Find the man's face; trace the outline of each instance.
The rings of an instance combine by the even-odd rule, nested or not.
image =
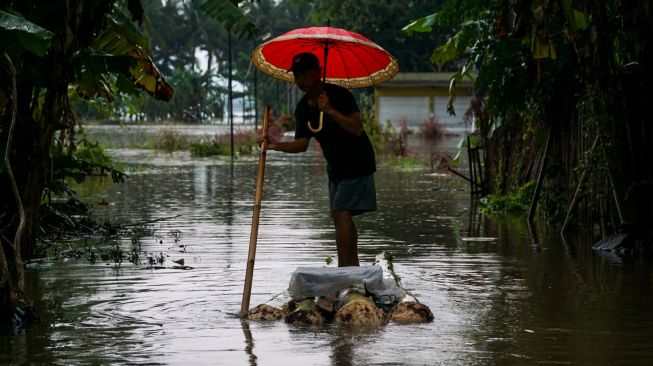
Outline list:
[[[303,71],[293,71],[293,75],[296,83],[300,90],[304,92],[308,92],[312,90],[319,85],[320,81],[320,74],[319,70],[307,70]]]

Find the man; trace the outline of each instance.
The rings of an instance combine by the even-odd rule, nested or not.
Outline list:
[[[296,106],[295,114],[296,126],[294,141],[280,142],[269,136],[267,149],[291,153],[299,153],[307,150],[310,138],[315,137],[320,145],[327,163],[331,216],[334,222],[339,266],[358,266],[357,233],[352,217],[362,213],[376,210],[376,194],[373,175],[376,169],[374,152],[370,141],[363,128],[363,121],[354,97],[347,89],[331,84],[321,84],[321,69],[318,58],[310,53],[301,53],[293,57],[291,69],[297,85],[305,94]],[[320,123],[320,112],[324,114]]]

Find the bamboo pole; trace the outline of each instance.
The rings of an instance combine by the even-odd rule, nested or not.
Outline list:
[[[259,220],[261,207],[262,195],[267,147],[267,137],[270,113],[270,107],[266,106],[264,110],[264,116],[262,128],[262,137],[263,137],[259,159],[254,208],[251,229],[249,249],[243,293],[242,304],[240,314],[241,319],[246,317],[249,309],[254,266],[258,233]]]
[[[544,175],[543,173],[546,166],[546,163],[549,152],[549,148],[551,143],[553,126],[550,126],[548,133],[543,156],[539,171],[535,189],[531,202],[528,213],[528,220],[531,224],[535,215],[540,193],[542,187]]]

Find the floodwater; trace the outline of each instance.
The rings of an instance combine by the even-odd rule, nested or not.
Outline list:
[[[376,177],[379,211],[358,217],[360,262],[370,265],[376,255],[385,250],[394,256],[395,269],[404,286],[435,313],[433,323],[409,325],[392,324],[376,329],[354,330],[332,325],[316,328],[290,326],[282,322],[250,322],[237,319],[241,303],[254,200],[257,157],[192,159],[187,153],[157,153],[149,150],[115,149],[109,152],[125,164],[131,175],[126,183],[114,186],[109,179],[93,179],[77,188],[80,197],[89,201],[108,200],[114,204],[94,207],[94,217],[122,224],[164,219],[150,224],[155,235],[140,239],[141,252],[165,257],[164,269],[148,269],[123,262],[119,269],[104,261],[73,260],[48,262],[38,271],[28,272],[29,289],[44,320],[13,335],[1,333],[0,364],[99,365],[505,365],[565,364],[580,365],[653,365],[653,268],[651,259],[599,255],[591,250],[591,239],[569,238],[563,242],[553,228],[531,231],[521,219],[489,218],[481,215],[460,178],[436,172],[408,170],[380,161]],[[313,149],[298,155],[268,153],[251,307],[269,300],[286,289],[292,272],[299,266],[323,266],[326,258],[336,253],[326,199],[325,167],[319,153]],[[451,149],[456,141],[441,141],[431,149]],[[190,270],[173,269],[173,260],[184,259]],[[127,252],[133,245],[130,237],[120,243]],[[127,133],[118,127],[113,127],[115,134]]]

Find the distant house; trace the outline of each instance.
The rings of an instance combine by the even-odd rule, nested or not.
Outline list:
[[[472,95],[472,82],[467,78],[457,84],[454,107],[456,115],[451,117],[447,112],[447,104],[449,96],[449,85],[453,73],[398,73],[393,79],[374,87],[375,111],[375,118],[379,123],[384,124],[389,121],[397,128],[405,122],[408,128],[418,130],[420,125],[431,118],[435,118],[444,127],[450,131],[461,131],[465,129],[462,118],[469,105]]]

